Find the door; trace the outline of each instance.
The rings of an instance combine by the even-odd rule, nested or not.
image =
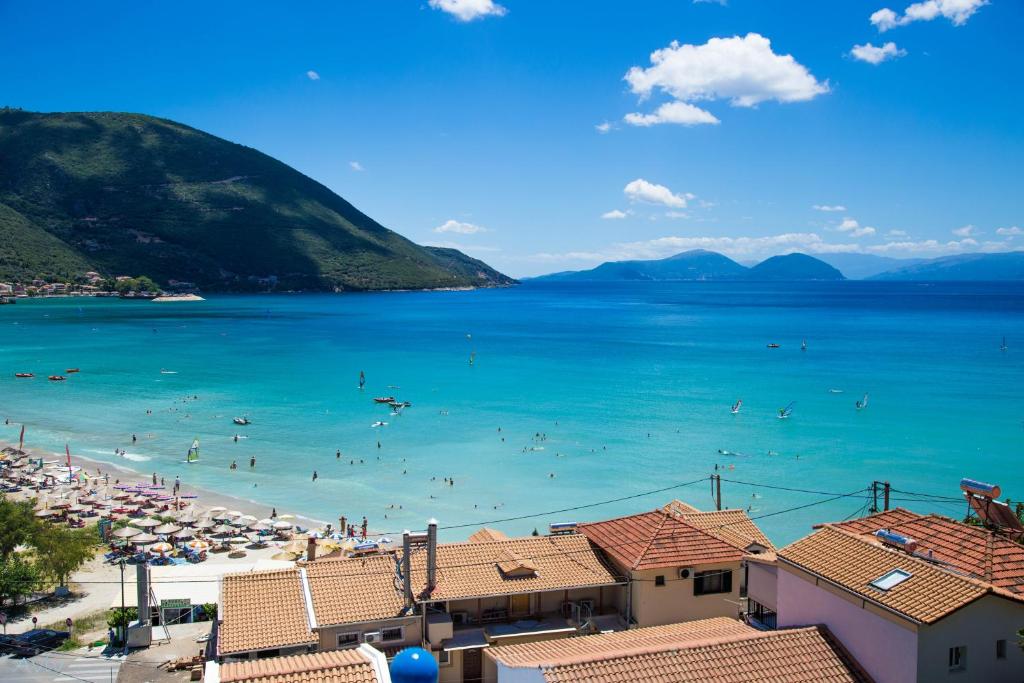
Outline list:
[[[530,594],[515,594],[510,596],[510,614],[514,616],[520,616],[530,614]]]
[[[463,650],[463,683],[479,683],[482,679],[482,652],[480,648]]]

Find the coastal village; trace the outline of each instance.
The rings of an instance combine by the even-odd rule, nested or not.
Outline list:
[[[202,680],[211,683],[384,683],[423,680],[457,683],[684,681],[1017,682],[1024,670],[1024,527],[995,485],[966,479],[959,483],[967,516],[964,521],[890,505],[890,485],[877,489],[869,515],[840,521],[822,520],[797,541],[779,549],[745,510],[736,509],[701,510],[681,499],[596,522],[549,521],[544,531],[517,538],[483,525],[461,541],[440,542],[438,520],[394,538],[375,535],[364,518],[312,529],[292,515],[274,510],[264,519],[220,506],[205,507],[178,481],[124,481],[98,471],[34,457],[25,449],[8,446],[0,462],[6,504],[24,500],[41,525],[84,528],[101,536],[106,550],[78,568],[67,583],[81,594],[79,602],[42,611],[64,615],[71,631],[85,605],[100,606],[110,629],[77,649],[54,647],[71,634],[44,628],[5,638],[3,647],[26,658],[61,655],[76,662],[53,680],[93,680],[104,666],[121,681]],[[11,633],[18,630],[5,611],[2,621]]]
[[[27,282],[0,282],[0,299],[7,304],[16,303],[17,298],[75,296],[112,297],[154,299],[162,295],[183,297],[197,295],[198,289],[194,283],[173,279],[168,282],[166,288],[162,288],[149,278],[144,276],[135,277],[124,275],[108,278],[95,271],[88,271],[69,281],[51,278],[37,278]]]

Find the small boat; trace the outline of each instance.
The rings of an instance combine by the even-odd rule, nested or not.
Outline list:
[[[370,426],[374,428],[375,428],[387,426],[388,423],[383,421],[376,421]]]
[[[170,370],[161,368],[160,373],[163,374],[177,374],[177,371]]]
[[[396,409],[400,408],[404,408],[411,407],[412,403],[408,401],[392,401],[388,403],[391,407]]]
[[[862,410],[868,406],[868,394],[865,394],[862,400],[857,401],[855,405],[857,410]]]
[[[51,381],[64,381],[68,378],[62,375],[51,375],[47,377]]]
[[[34,373],[28,372],[18,372],[20,373],[15,373],[15,377],[18,378],[32,378],[34,377]]]
[[[742,400],[738,399],[731,407],[731,414],[738,414],[742,406]]]
[[[232,420],[234,424],[243,426],[251,424],[251,421],[246,417],[236,417]]]
[[[792,402],[784,408],[780,408],[778,411],[777,416],[780,419],[788,419],[792,413],[794,404],[796,402]]]
[[[381,404],[390,404],[396,400],[394,396],[389,396],[385,397],[377,397],[373,398],[373,402]]]
[[[801,351],[806,351],[807,349],[807,344],[806,340],[802,340],[801,345]]]
[[[769,343],[768,345],[767,343],[767,348],[772,349],[776,349],[781,347],[778,343]]]
[[[358,387],[360,390],[364,389],[365,383],[365,375],[363,371],[360,371],[359,378],[359,382]]]
[[[839,394],[844,393],[844,390],[837,388],[831,388],[827,391],[832,394]]]
[[[79,373],[81,369],[77,368],[67,368],[65,372],[69,374],[75,373]]]

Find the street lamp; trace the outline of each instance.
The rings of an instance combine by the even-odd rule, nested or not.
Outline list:
[[[123,653],[126,657],[128,648],[127,643],[127,634],[126,611],[125,603],[124,580],[125,562],[122,558],[119,562],[121,581],[121,620],[124,622],[122,626]]]

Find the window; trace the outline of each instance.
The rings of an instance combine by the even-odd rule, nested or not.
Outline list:
[[[381,640],[385,642],[389,641],[404,640],[404,629],[401,627],[396,627],[394,628],[385,628],[381,629]]]
[[[1007,641],[1004,639],[1000,639],[996,641],[996,659],[1006,659],[1007,655]]]
[[[657,575],[655,578],[655,586],[665,586],[666,584],[665,576],[663,575]]]
[[[705,572],[696,572],[694,578],[694,595],[697,596],[710,594],[729,593],[732,591],[732,570],[713,570]]]
[[[949,649],[948,664],[949,671],[959,671],[966,670],[966,646],[957,646]]]
[[[870,585],[878,590],[887,591],[891,589],[913,576],[908,572],[898,569],[894,569],[874,580],[870,582]]]
[[[440,666],[450,666],[451,662],[450,652],[446,650],[440,650],[437,652],[438,656],[438,661]]]
[[[361,639],[359,633],[341,633],[337,635],[337,646],[340,648],[345,648],[358,647]]]

